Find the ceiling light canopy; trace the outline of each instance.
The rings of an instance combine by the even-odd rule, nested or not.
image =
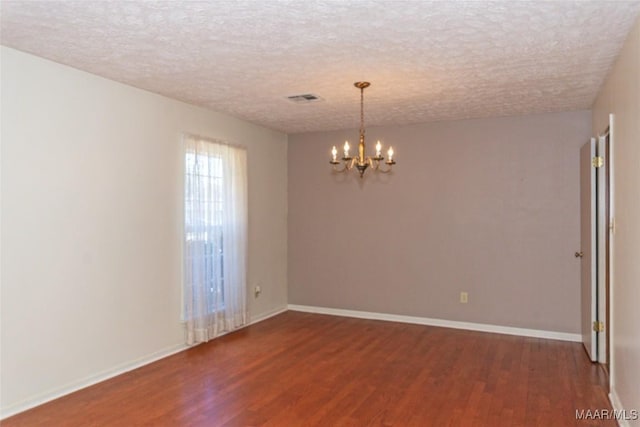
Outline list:
[[[358,171],[361,178],[363,178],[365,172],[370,165],[375,172],[389,173],[396,162],[393,159],[394,152],[392,147],[390,146],[387,152],[388,158],[384,162],[388,167],[384,169],[380,167],[380,162],[384,160],[382,154],[382,143],[378,140],[375,147],[376,151],[374,157],[365,156],[365,139],[364,116],[364,89],[370,86],[370,82],[355,82],[354,86],[360,90],[360,123],[358,152],[357,156],[351,157],[349,153],[350,147],[349,142],[345,141],[343,148],[344,152],[343,157],[338,162],[337,155],[337,150],[336,146],[332,146],[332,159],[330,162],[335,172],[346,172],[351,170],[354,166]],[[343,167],[338,168],[342,161]]]

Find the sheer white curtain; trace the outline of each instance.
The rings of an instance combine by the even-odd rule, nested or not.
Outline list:
[[[222,332],[232,330],[247,323],[246,305],[247,231],[248,214],[247,209],[247,154],[245,149],[229,145],[221,141],[208,140],[197,136],[185,135],[185,198],[184,265],[184,318],[187,329],[186,339],[188,344],[208,341]]]

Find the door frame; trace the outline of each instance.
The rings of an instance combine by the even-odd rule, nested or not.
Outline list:
[[[592,362],[598,362],[598,335],[594,328],[594,322],[598,320],[598,308],[597,255],[597,178],[596,169],[591,162],[597,155],[597,148],[598,142],[597,138],[593,137],[580,149],[580,161],[587,164],[581,164],[581,198],[588,194],[589,212],[588,218],[582,216],[582,207],[585,200],[581,199],[581,220],[587,220],[589,225],[587,235],[581,234],[581,249],[578,255],[582,257],[583,249],[586,258],[581,258],[581,292],[589,296],[587,301],[582,300],[582,311],[589,310],[588,318],[581,314],[582,330],[582,339],[586,353]],[[588,191],[584,192],[582,186],[587,183],[583,181],[583,173],[586,166],[589,172]],[[585,282],[584,267],[588,267],[589,281]],[[585,239],[589,241],[588,250],[585,250]],[[585,266],[586,261],[589,265]],[[581,233],[583,232],[581,225]]]
[[[605,370],[611,383],[613,377],[611,332],[612,328],[613,274],[613,240],[615,232],[614,199],[614,181],[613,158],[614,150],[613,133],[614,115],[610,114],[608,127],[597,138],[593,138],[587,143],[590,155],[589,176],[590,187],[589,194],[590,215],[589,236],[580,236],[590,241],[589,258],[584,260],[589,262],[588,270],[590,273],[589,288],[590,302],[589,307],[583,303],[583,310],[590,310],[591,321],[594,327],[587,329],[588,325],[583,324],[583,342],[591,361],[600,363]],[[603,328],[595,333],[596,321]],[[581,150],[581,162],[586,153]],[[581,283],[583,293],[586,283]]]
[[[613,341],[611,332],[613,328],[613,271],[615,224],[615,206],[614,191],[615,187],[614,174],[614,114],[609,114],[609,126],[598,136],[596,146],[596,156],[601,159],[599,167],[595,168],[596,172],[596,188],[595,192],[596,206],[596,236],[597,246],[595,264],[597,277],[595,287],[596,297],[596,320],[602,323],[603,329],[597,334],[597,344],[596,361],[600,363],[608,377],[608,385],[610,390],[613,385]]]
[[[614,324],[614,319],[613,312],[615,308],[614,281],[614,243],[616,231],[615,212],[615,114],[609,114],[609,125],[605,131],[599,136],[608,138],[606,146],[606,160],[608,181],[607,194],[607,216],[606,239],[606,266],[605,291],[606,298],[605,307],[605,328],[606,334],[605,353],[606,361],[604,366],[609,378],[609,390],[613,388],[614,371],[615,367],[613,362],[614,358],[614,337],[612,333]]]
[[[596,320],[603,323],[604,329],[597,334],[597,361],[607,367],[608,362],[609,318],[609,307],[608,301],[610,273],[609,263],[610,253],[609,239],[611,220],[610,221],[609,190],[610,185],[609,178],[610,170],[609,165],[610,161],[609,156],[610,149],[609,144],[610,136],[608,127],[598,138],[596,148],[596,155],[603,160],[601,166],[596,169],[596,230],[597,235],[596,264],[597,277],[596,281],[597,287],[596,293],[597,297],[596,304],[597,309]]]

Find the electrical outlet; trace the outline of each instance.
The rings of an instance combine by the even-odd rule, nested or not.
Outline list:
[[[260,285],[256,285],[254,289],[254,297],[257,298],[259,297],[262,291],[261,292],[261,287]]]
[[[460,303],[468,303],[468,293],[466,292],[460,292]]]

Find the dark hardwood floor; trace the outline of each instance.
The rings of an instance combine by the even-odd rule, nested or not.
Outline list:
[[[576,421],[576,409],[610,409],[605,390],[605,377],[599,366],[589,363],[581,344],[406,324],[291,312],[286,313],[48,403],[3,421],[1,426],[286,426],[542,426],[616,426],[615,421]]]

